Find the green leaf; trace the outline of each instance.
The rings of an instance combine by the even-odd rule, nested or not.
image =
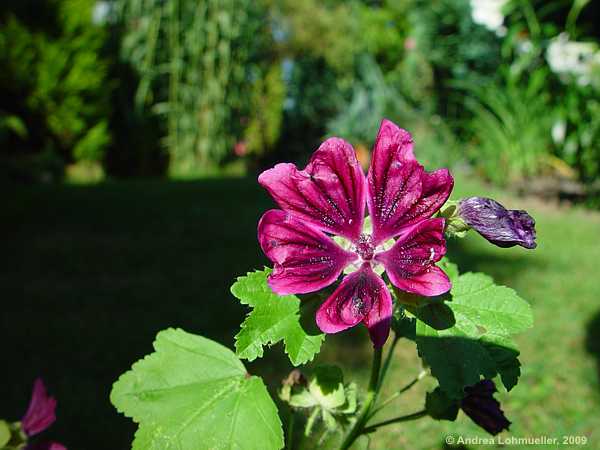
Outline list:
[[[343,406],[346,402],[345,388],[343,382],[343,375],[341,370],[338,366],[323,365],[315,368],[308,387],[308,391],[316,403],[325,409],[332,410]]]
[[[339,367],[330,365],[322,365],[314,368],[307,383],[296,383],[292,385],[286,380],[280,392],[280,398],[294,408],[313,409],[305,426],[305,434],[309,436],[319,415],[326,429],[330,431],[337,429],[339,424],[342,427],[348,424],[349,420],[357,411],[357,389],[354,383],[344,384],[342,371]]]
[[[446,330],[439,331],[432,328],[423,322],[417,321],[417,336],[416,341],[419,354],[426,364],[430,366],[432,375],[437,378],[441,389],[453,399],[462,399],[464,387],[477,383],[482,375],[487,378],[493,378],[496,374],[496,364],[486,350],[478,340],[462,336],[453,328]]]
[[[243,365],[231,350],[215,342],[179,329],[167,329],[159,333],[154,343],[155,352],[139,361],[114,384],[111,394],[111,401],[115,407],[140,425],[133,444],[133,450],[217,450],[221,449],[252,450],[277,450],[283,447],[283,434],[276,407],[260,378],[248,374]]]
[[[459,276],[458,266],[450,261],[447,257],[443,257],[437,265],[439,267],[443,270],[452,282],[456,280]]]
[[[455,421],[457,417],[459,409],[459,405],[457,401],[450,398],[438,387],[434,391],[426,393],[426,399],[425,408],[430,417],[437,420],[442,420]]]
[[[413,314],[416,318],[437,330],[449,329],[455,325],[455,316],[453,310],[445,302],[439,301],[441,302],[425,304],[421,307],[416,307],[406,306],[406,309]]]
[[[284,399],[292,406],[298,408],[309,408],[317,406],[323,409],[336,413],[353,414],[356,409],[356,390],[354,384],[344,385],[343,378],[343,373],[339,367],[330,365],[322,365],[314,368],[312,374],[306,387],[302,386],[293,390],[288,399]]]
[[[509,390],[517,383],[520,372],[520,364],[517,358],[519,353],[509,335],[523,331],[532,326],[533,320],[530,306],[511,289],[495,285],[489,276],[478,273],[467,273],[454,279],[449,301],[445,303],[444,315],[440,315],[438,310],[432,317],[431,305],[427,305],[428,310],[417,312],[416,340],[419,354],[431,368],[431,372],[438,380],[441,389],[452,398],[462,398],[464,386],[476,384],[482,375],[488,379],[500,374],[504,386]],[[453,316],[454,324],[449,319],[448,312]]]
[[[415,335],[416,325],[416,320],[412,317],[408,317],[406,314],[406,308],[397,302],[396,302],[393,314],[391,326],[395,333],[397,337],[403,337],[414,341],[416,337]]]
[[[4,447],[10,440],[11,436],[11,432],[9,427],[6,421],[2,420],[0,420],[0,448]]]
[[[308,300],[301,302],[299,298],[293,295],[279,296],[272,291],[267,283],[267,279],[270,269],[248,273],[246,277],[239,277],[231,288],[232,294],[244,304],[251,306],[253,309],[242,324],[240,332],[235,336],[236,342],[236,351],[238,356],[251,361],[263,355],[263,346],[275,344],[283,340],[286,352],[292,364],[298,366],[312,360],[319,351],[325,336],[316,327],[312,306],[315,302]]]
[[[492,278],[484,274],[478,273],[467,273],[458,277],[453,283],[451,293],[452,301],[448,304],[454,313],[456,321],[456,327],[468,336],[473,337],[478,337],[485,334],[496,335],[508,335],[521,332],[533,326],[533,318],[530,305],[518,296],[515,291],[507,287],[495,285]]]
[[[518,379],[520,375],[520,363],[518,359],[519,352],[515,343],[509,338],[501,336],[488,336],[480,340],[496,364],[497,370],[506,389],[509,391],[518,383]]]

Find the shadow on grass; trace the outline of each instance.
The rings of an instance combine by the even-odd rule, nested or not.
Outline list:
[[[528,270],[540,264],[546,264],[537,254],[535,259],[525,250],[519,247],[508,249],[499,249],[486,241],[475,233],[471,233],[468,239],[448,239],[447,244],[447,254],[453,263],[457,264],[461,273],[470,272],[483,272],[493,277],[496,283],[506,285],[514,285],[515,281],[523,271]]]
[[[25,411],[33,379],[39,375],[46,379],[50,392],[58,398],[57,422],[48,435],[74,449],[128,449],[136,426],[130,420],[118,415],[108,401],[112,383],[137,360],[152,350],[152,343],[157,332],[168,327],[179,327],[215,340],[233,348],[233,338],[248,311],[228,291],[236,277],[267,263],[256,241],[256,225],[261,214],[274,205],[254,179],[211,179],[198,181],[137,181],[110,183],[94,186],[49,186],[17,187],[0,210],[0,227],[4,240],[4,250],[0,255],[0,295],[3,300],[0,328],[5,345],[2,351],[3,368],[0,381],[1,417],[16,421]],[[363,369],[367,357],[366,330],[358,329],[329,338],[325,357],[334,356],[349,369]],[[265,357],[248,365],[250,371],[263,375],[269,381],[280,381],[291,368],[281,348],[265,351]],[[480,260],[459,246],[457,261],[463,270],[479,270]],[[493,263],[500,267],[504,262],[499,258]]]
[[[600,311],[598,311],[587,324],[586,335],[585,347],[588,353],[596,360],[598,375],[598,383],[600,383]]]

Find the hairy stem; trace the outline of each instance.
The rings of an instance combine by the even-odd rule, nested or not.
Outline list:
[[[377,396],[379,385],[381,364],[382,360],[382,348],[375,348],[374,351],[369,384],[367,394],[358,417],[356,421],[346,436],[340,447],[340,450],[348,450],[354,442],[360,435],[364,434],[364,427],[369,417],[369,414]]]
[[[384,426],[391,425],[397,423],[409,421],[416,420],[427,415],[426,409],[421,411],[407,415],[398,417],[380,422],[364,428],[363,433],[371,433],[375,431],[379,428]]]

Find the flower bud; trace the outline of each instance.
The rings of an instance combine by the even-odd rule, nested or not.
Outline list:
[[[479,197],[470,197],[459,201],[459,216],[469,225],[490,242],[500,247],[510,247],[518,245],[531,250],[537,246],[536,242],[535,221],[525,210],[507,210],[504,206],[492,199]]]

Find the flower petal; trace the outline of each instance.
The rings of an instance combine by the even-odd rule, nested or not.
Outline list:
[[[317,312],[316,319],[319,328],[326,333],[335,333],[345,330],[363,322],[367,325],[373,342],[376,347],[382,347],[389,334],[392,312],[392,303],[391,296],[383,280],[371,269],[370,264],[366,263],[359,270],[346,276],[342,282],[334,292],[321,306]]]
[[[269,210],[260,219],[258,227],[258,237],[260,245],[265,254],[274,264],[273,272],[269,277],[269,284],[274,292],[283,295],[313,292],[322,289],[335,281],[345,267],[357,258],[356,254],[344,250],[335,243],[332,239],[322,232],[314,228],[293,214],[279,210]]]
[[[444,219],[437,218],[424,220],[408,228],[396,242],[390,250],[376,254],[375,259],[383,264],[391,281],[395,286],[404,291],[424,296],[433,296],[442,294],[448,291],[451,287],[450,281],[444,272],[433,264],[443,257],[446,251],[444,236]]]
[[[45,386],[41,378],[37,378],[34,383],[32,395],[27,411],[22,419],[22,428],[28,436],[33,436],[45,430],[53,424],[56,419],[55,413],[56,401],[53,397],[48,396]]]
[[[313,155],[309,163],[303,171],[299,171],[294,164],[277,164],[274,168],[264,171],[258,178],[259,183],[266,188],[281,208],[297,214],[323,231],[343,236],[353,240],[357,239],[361,233],[366,199],[365,178],[352,146],[340,138],[330,138],[325,141]]]
[[[368,191],[367,202],[373,225],[373,237],[376,244],[401,233],[402,228],[432,216],[445,202],[449,196],[453,186],[453,178],[445,168],[428,174],[414,157],[412,136],[389,121],[384,120],[381,125],[374,149],[368,176]]]

